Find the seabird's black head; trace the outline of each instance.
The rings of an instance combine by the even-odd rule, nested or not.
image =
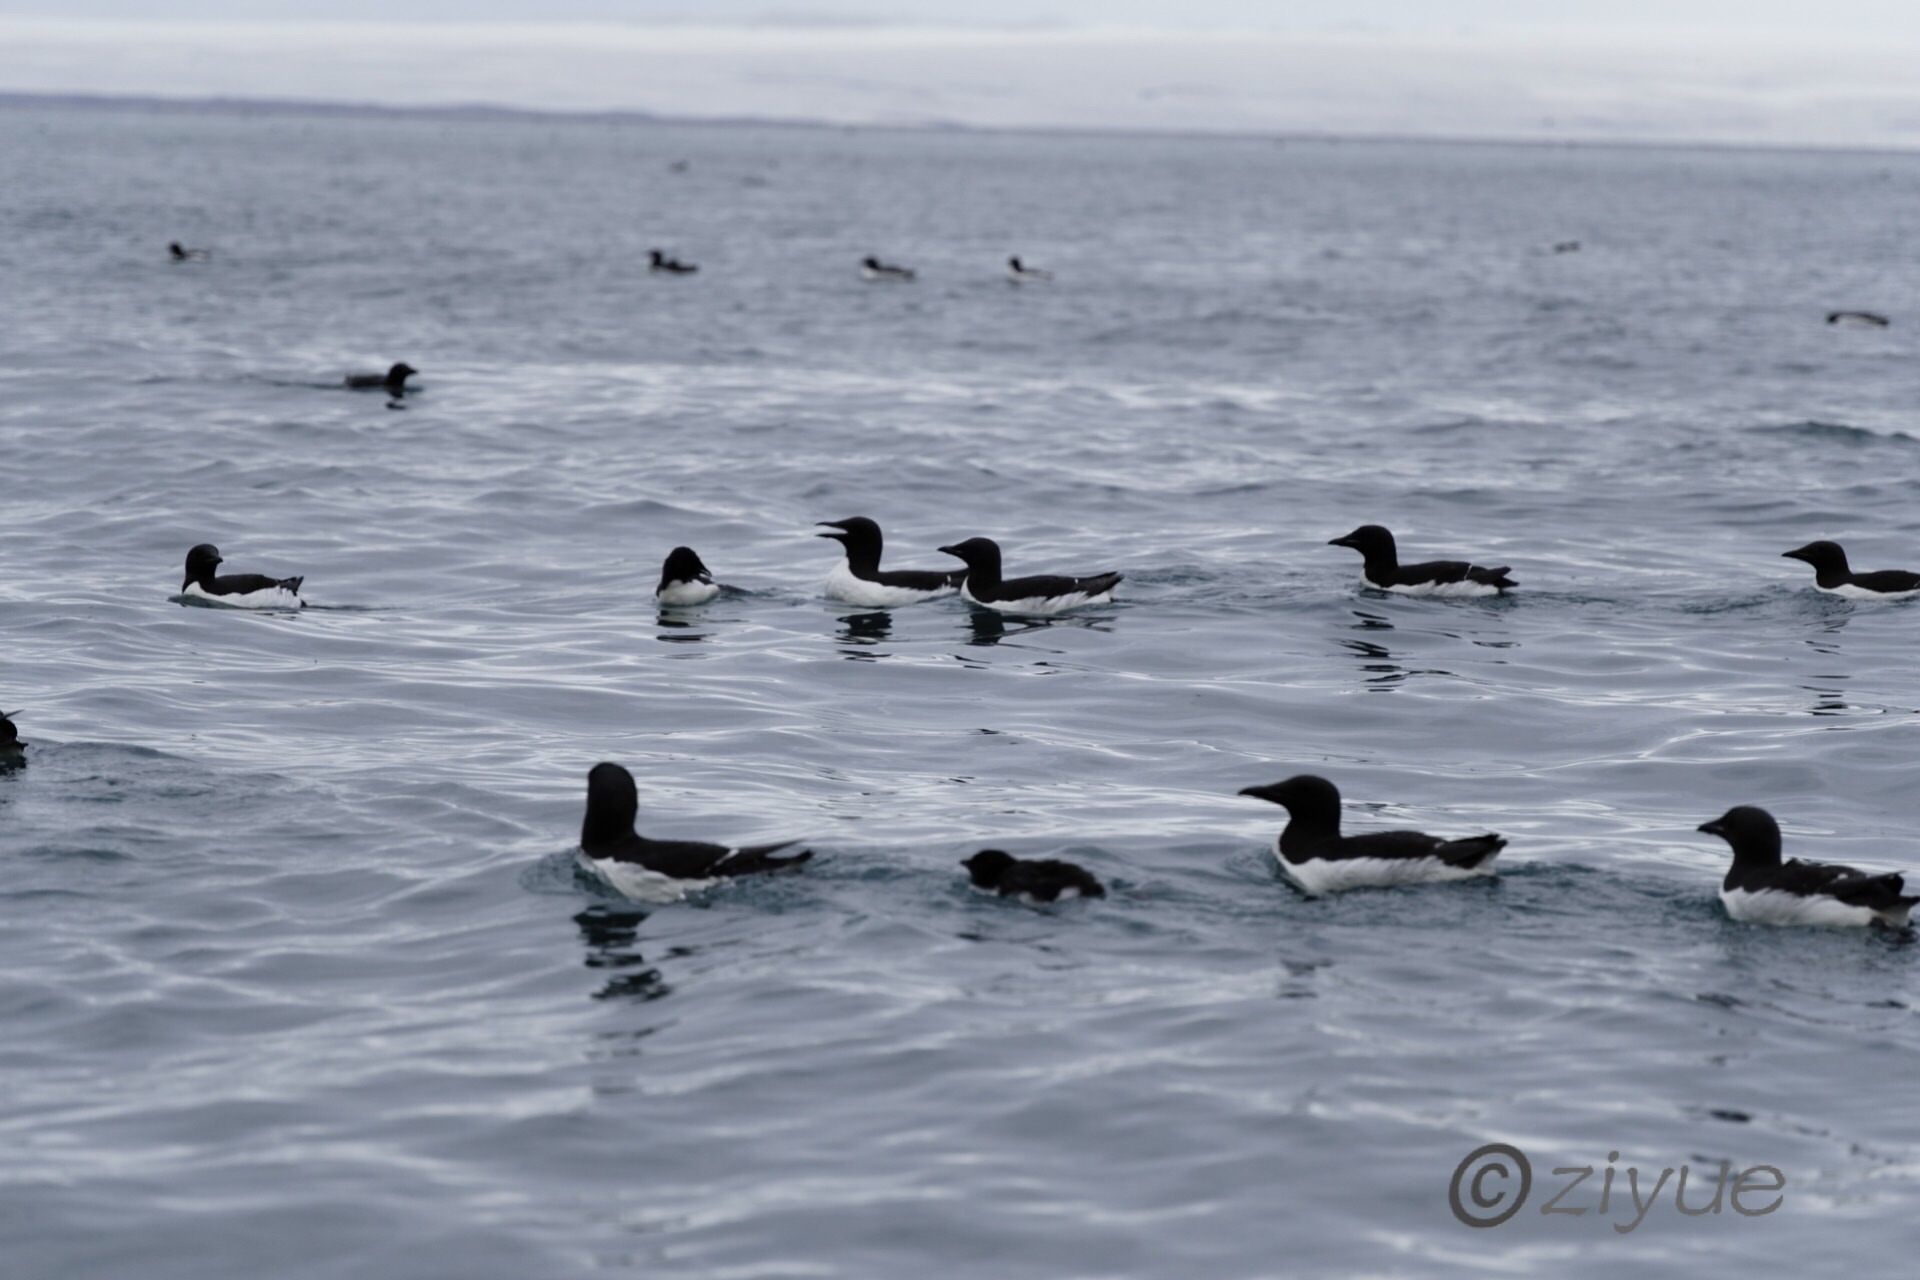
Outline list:
[[[1790,558],[1806,562],[1818,572],[1848,573],[1848,562],[1843,548],[1835,542],[1824,540],[1816,540],[1796,549],[1781,554],[1783,558]]]
[[[17,729],[11,717],[21,714],[20,710],[0,713],[0,753],[18,751],[30,744],[19,739]]]
[[[876,521],[863,516],[854,516],[843,520],[818,522],[823,527],[834,531],[814,535],[839,541],[845,550],[850,565],[856,570],[877,570],[883,547],[883,535]]]
[[[1001,565],[1001,550],[993,540],[983,537],[974,537],[959,543],[940,547],[941,552],[963,560],[971,569],[998,573]]]
[[[169,251],[172,258],[176,260],[183,260],[188,256],[187,252],[178,241],[169,243]]]
[[[624,766],[604,761],[589,771],[587,803],[581,838],[582,847],[589,849],[634,836],[634,825],[637,814],[637,788],[632,775]]]
[[[1008,261],[1010,268],[1015,272],[1022,272],[1024,269],[1018,256],[1011,256]]]
[[[961,865],[968,869],[972,883],[982,888],[992,888],[997,886],[1007,870],[1013,866],[1016,860],[1004,851],[993,849],[984,849],[962,861]]]
[[[420,372],[404,362],[392,364],[386,376],[386,380],[389,384],[398,385],[404,384],[405,379]]]
[[[1286,807],[1295,817],[1306,817],[1327,812],[1338,813],[1340,802],[1339,791],[1329,780],[1313,775],[1298,775],[1274,784],[1244,788],[1238,794],[1262,799]]]
[[[876,522],[864,516],[854,516],[842,520],[817,522],[817,526],[833,529],[838,532],[822,533],[814,536],[839,540],[845,543],[870,541],[876,549],[881,545],[882,537],[880,528]]]
[[[862,259],[862,263],[864,267],[876,271],[881,269],[881,264],[875,257],[869,256]]]
[[[650,261],[651,265],[658,267],[664,265],[664,253],[656,248],[649,251]]]
[[[1698,826],[1697,831],[1720,836],[1731,846],[1736,864],[1778,866],[1781,858],[1781,834],[1777,823],[1770,813],[1756,806],[1735,806],[1719,818]]]
[[[697,581],[710,584],[713,580],[709,571],[696,553],[688,547],[680,546],[671,550],[664,561],[661,583],[662,587],[678,582]]]
[[[182,587],[212,576],[223,560],[218,548],[212,544],[199,544],[190,549],[185,560],[185,577]]]
[[[1394,537],[1385,527],[1370,524],[1361,526],[1342,537],[1330,540],[1328,545],[1349,547],[1370,558],[1383,554],[1392,557],[1396,552]]]

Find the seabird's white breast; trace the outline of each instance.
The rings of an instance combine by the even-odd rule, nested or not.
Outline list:
[[[923,591],[871,582],[853,575],[847,560],[843,559],[828,576],[825,583],[825,594],[830,598],[869,608],[887,608],[911,604],[952,594],[955,588]]]
[[[683,607],[707,603],[716,597],[720,591],[718,584],[688,580],[670,584],[656,592],[657,603],[666,607]]]
[[[1849,905],[1827,894],[1803,895],[1772,889],[1754,891],[1722,888],[1720,895],[1730,917],[1746,922],[1781,925],[1866,926],[1878,916],[1871,908]]]
[[[1279,853],[1276,841],[1275,854],[1284,873],[1308,893],[1314,896],[1358,888],[1383,887],[1455,881],[1495,875],[1493,863],[1497,854],[1483,859],[1477,866],[1467,867],[1452,865],[1436,857],[1398,858],[1360,858],[1337,860],[1315,859],[1300,863],[1291,862]]]
[[[298,594],[278,586],[248,593],[216,595],[206,591],[196,582],[183,588],[182,595],[217,606],[250,609],[300,609],[306,604]]]

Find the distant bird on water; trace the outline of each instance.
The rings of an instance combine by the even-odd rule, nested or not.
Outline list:
[[[691,274],[699,271],[697,264],[682,263],[678,259],[666,257],[660,249],[649,250],[650,257],[649,270],[654,273],[673,274]]]
[[[968,566],[959,592],[967,602],[1005,613],[1030,616],[1050,616],[1078,606],[1110,602],[1114,588],[1123,578],[1123,573],[1111,572],[1088,576],[1039,575],[1008,579],[1002,577],[1002,553],[999,545],[989,538],[976,537],[938,549],[963,561]]]
[[[917,276],[914,270],[901,266],[884,263],[870,255],[862,260],[863,277],[870,281],[886,281],[901,282],[914,280]]]
[[[1517,584],[1508,577],[1508,566],[1485,568],[1463,561],[1435,561],[1402,566],[1398,561],[1395,538],[1389,530],[1379,525],[1364,525],[1341,537],[1329,541],[1329,545],[1349,547],[1363,554],[1363,582],[1373,589],[1408,595],[1455,597],[1488,596],[1500,594]]]
[[[385,390],[390,396],[399,397],[405,394],[405,385],[407,378],[420,372],[406,363],[402,362],[393,364],[385,374],[371,373],[348,374],[343,385],[350,389],[361,390]]]
[[[199,544],[190,549],[186,558],[182,595],[203,598],[238,607],[255,608],[300,608],[306,604],[299,594],[305,575],[279,578],[258,574],[215,575],[215,571],[224,561],[217,547],[211,544]]]
[[[1041,282],[1053,279],[1053,273],[1047,270],[1024,266],[1019,256],[1011,256],[1008,261],[1008,278],[1015,283]]]
[[[170,242],[168,247],[171,260],[177,262],[196,260],[206,260],[210,258],[210,251],[202,249],[191,249],[183,247],[178,241]]]

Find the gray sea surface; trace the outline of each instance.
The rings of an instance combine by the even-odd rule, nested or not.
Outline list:
[[[1910,1256],[1920,1193],[1920,951],[1891,936],[1730,923],[1715,896],[1728,850],[1694,827],[1739,802],[1772,809],[1801,857],[1920,871],[1918,604],[1837,601],[1781,551],[1834,537],[1862,568],[1920,567],[1918,156],[874,131],[14,105],[0,111],[0,701],[32,746],[0,787],[0,1272],[9,1278],[410,1277],[1417,1277],[1857,1274]],[[1302,898],[1275,871],[1280,810],[1234,793],[1306,771],[1342,787],[1349,826],[1508,836],[1497,881]],[[940,544],[993,536],[1016,572],[1125,570],[1116,602],[1039,624],[937,601],[881,614],[822,598],[837,550],[812,525],[861,513],[883,524],[891,565],[949,567]],[[741,842],[803,836],[817,855],[803,874],[727,885],[667,906],[625,902],[575,868],[586,769],[603,759],[634,769],[648,833]],[[1493,601],[1404,600],[1365,590],[1337,536],[1366,521],[1393,527],[1407,555],[1510,564],[1520,589]],[[983,845],[1083,862],[1112,896],[1041,910],[973,893],[957,862]],[[234,571],[306,575],[304,612],[249,612],[176,603],[186,548],[210,540]],[[1448,1206],[1456,1165],[1489,1142],[1529,1157],[1531,1198],[1499,1228],[1465,1227]],[[1783,1175],[1774,1213],[1678,1212],[1671,1179],[1635,1226],[1659,1170],[1688,1166],[1696,1210],[1724,1163]],[[650,593],[673,545],[690,544],[734,591],[701,611],[661,615]],[[400,359],[423,371],[403,401],[339,384]],[[917,267],[912,285],[862,282],[866,254]],[[1828,326],[1836,308],[1886,311],[1889,328]],[[648,274],[652,247],[700,265],[680,279]],[[1016,252],[1055,280],[1015,287],[1001,267]]]

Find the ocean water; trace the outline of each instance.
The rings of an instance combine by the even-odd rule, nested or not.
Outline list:
[[[1728,851],[1693,828],[1737,802],[1769,807],[1800,856],[1917,870],[1915,605],[1856,605],[1821,595],[1784,549],[1831,536],[1865,567],[1920,567],[1914,156],[974,134],[13,105],[0,112],[0,709],[17,707],[29,763],[0,777],[0,1270],[10,1277],[1123,1277],[1795,1274],[1865,1269],[1907,1252],[1920,1199],[1920,950],[1887,936],[1732,924],[1714,897]],[[1342,787],[1349,825],[1508,835],[1498,881],[1304,899],[1278,879],[1270,848],[1284,814],[1234,792],[1307,770]],[[864,614],[820,597],[835,552],[812,523],[856,514],[881,521],[894,565],[945,566],[938,545],[981,533],[1003,543],[1012,572],[1125,570],[1117,602],[1039,625],[937,603]],[[645,831],[731,842],[803,836],[817,855],[807,871],[654,905],[617,899],[573,866],[587,768],[611,758],[637,773]],[[1325,543],[1364,521],[1392,526],[1407,553],[1510,564],[1521,589],[1498,601],[1405,601],[1361,589],[1356,555]],[[956,864],[982,845],[1084,862],[1112,896],[1044,911],[972,894]],[[175,603],[186,548],[210,540],[235,571],[306,575],[306,611],[246,612]],[[1448,1207],[1456,1166],[1490,1142],[1524,1152],[1534,1181],[1517,1217],[1475,1230]],[[1695,1210],[1724,1163],[1784,1178],[1773,1213],[1677,1212],[1670,1180],[1640,1220],[1629,1199],[1684,1164]],[[702,611],[662,616],[650,596],[665,551],[684,542],[736,590]],[[403,402],[338,388],[343,375],[406,360],[423,372]],[[905,287],[861,282],[867,253],[920,269]],[[1045,288],[1007,283],[1009,253],[1058,273]],[[1889,311],[1888,329],[1827,326],[1833,308]],[[701,264],[688,278],[650,277],[649,247]],[[213,250],[206,262],[168,262],[168,240]]]

